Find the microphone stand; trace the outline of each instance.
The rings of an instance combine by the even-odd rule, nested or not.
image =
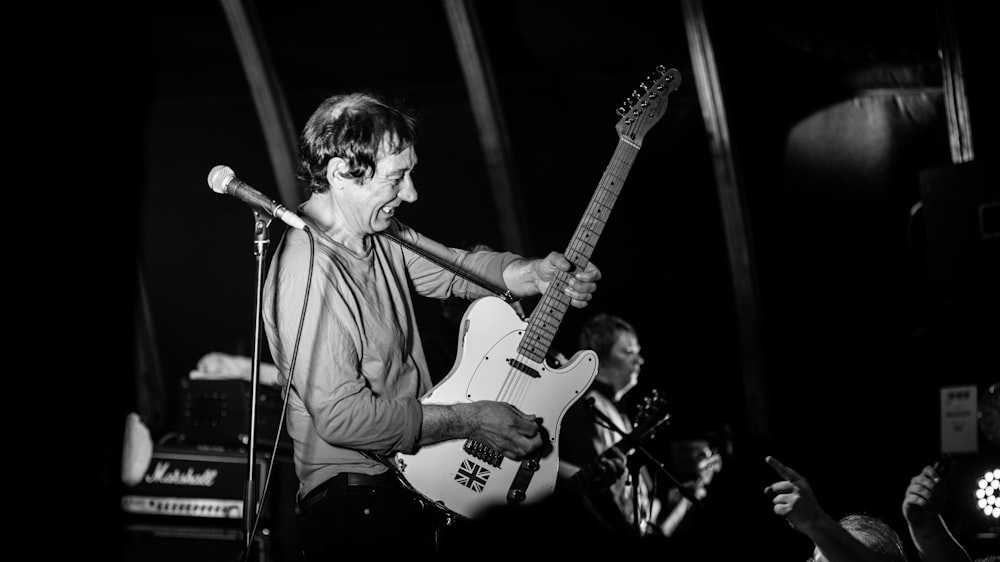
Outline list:
[[[253,539],[251,535],[253,520],[256,513],[256,492],[257,486],[255,477],[256,459],[256,418],[258,398],[258,387],[260,375],[260,353],[263,287],[265,275],[265,259],[268,245],[270,241],[268,229],[273,218],[272,216],[254,208],[254,254],[257,266],[256,277],[256,292],[251,383],[250,417],[249,421],[247,455],[247,476],[244,494],[243,525],[244,547],[248,553]]]
[[[631,434],[627,433],[616,425],[613,421],[600,410],[592,400],[588,400],[588,404],[593,412],[611,429],[623,436],[622,440],[617,446],[623,445],[622,450],[626,451],[630,448],[640,452],[656,467],[671,480],[682,496],[689,500],[693,505],[702,506],[702,502],[690,490],[686,489],[676,477],[666,468],[664,464],[642,446],[640,440],[631,438]],[[634,492],[637,492],[640,463],[635,463],[627,462],[627,467],[632,473]],[[641,530],[639,526],[637,505],[634,503],[636,531],[641,535]],[[633,502],[637,502],[637,493],[633,493]]]

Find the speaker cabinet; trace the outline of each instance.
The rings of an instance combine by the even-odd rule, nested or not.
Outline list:
[[[243,553],[243,541],[242,532],[238,529],[232,529],[205,527],[184,527],[161,525],[129,525],[125,527],[123,542],[123,561],[128,562],[218,562],[241,562]],[[256,562],[273,562],[277,560],[270,538],[257,536],[249,560]]]
[[[997,334],[996,320],[1000,303],[1000,197],[1000,184],[981,160],[926,170],[921,175],[921,189],[926,241],[926,271],[931,327],[947,333]]]

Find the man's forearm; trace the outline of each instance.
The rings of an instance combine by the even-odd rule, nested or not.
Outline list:
[[[472,433],[474,426],[474,417],[472,408],[466,404],[442,405],[434,405],[424,404],[423,409],[423,415],[419,444],[426,445],[450,439],[466,437]]]

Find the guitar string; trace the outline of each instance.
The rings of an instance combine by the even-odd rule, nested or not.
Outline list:
[[[581,230],[594,230],[588,226],[597,223],[601,232],[607,221],[599,216],[599,205],[607,209],[606,215],[609,214],[615,203],[622,184],[630,169],[627,158],[634,157],[635,148],[624,142],[620,142],[610,165],[599,185],[599,190],[591,201],[587,216],[592,220],[584,220],[571,241],[568,252],[572,257],[575,253],[584,259],[590,260],[588,255],[594,247],[584,242],[580,234]],[[501,397],[505,397],[507,402],[516,405],[521,405],[533,382],[530,377],[518,373],[514,368],[508,372],[508,378],[513,377],[513,381],[507,380],[502,388]],[[553,335],[545,322],[540,322],[528,327],[528,342],[537,337],[547,337],[550,341]],[[560,272],[554,281],[557,289],[566,284],[570,274]],[[553,295],[563,295],[558,290],[547,296],[560,300]],[[543,330],[543,336],[536,333]]]
[[[580,230],[590,230],[587,225],[592,224],[594,220],[600,221],[603,229],[604,222],[596,214],[597,203],[602,203],[606,201],[605,193],[606,189],[603,185],[599,185],[599,190],[591,200],[588,210],[588,216],[593,220],[589,221],[585,217],[573,238],[567,253],[573,258],[575,253],[589,261],[588,251],[585,246],[581,249],[584,244],[580,235]],[[615,164],[620,165],[621,159],[617,153],[621,152],[621,142],[619,146],[609,168],[605,173],[601,183],[607,183],[608,176],[617,177]],[[542,323],[536,326],[529,326],[528,335],[528,342],[535,338],[539,330],[543,330],[550,341],[553,334],[546,324]],[[555,283],[559,286],[566,283],[568,275],[560,273],[556,277]],[[577,262],[576,266],[583,265]],[[545,313],[544,306],[542,312]]]
[[[577,255],[589,261],[589,254],[593,249],[593,245],[585,243],[580,235],[580,231],[584,229],[594,231],[587,226],[597,222],[601,232],[606,224],[606,220],[597,215],[598,204],[607,209],[606,215],[610,213],[617,199],[622,184],[630,169],[630,165],[626,160],[634,157],[635,148],[624,142],[620,142],[610,165],[605,173],[598,190],[590,204],[587,215],[591,220],[583,220],[581,227],[571,241],[568,253]],[[501,391],[501,399],[516,406],[521,405],[533,385],[532,377],[526,376],[514,369],[510,369]],[[543,331],[550,341],[553,335],[544,322],[529,326],[528,333],[529,339],[539,331]],[[566,284],[570,274],[561,272],[557,274],[555,282],[558,288]],[[563,295],[556,291],[552,295]]]
[[[512,393],[508,402],[519,407],[524,405],[523,401],[525,394],[525,387],[530,384],[530,376],[518,372],[514,372],[514,384],[512,387]]]
[[[606,219],[616,202],[623,184],[631,168],[631,162],[638,151],[638,146],[621,139],[615,153],[613,160],[599,186],[600,190],[592,199],[588,209],[588,215],[593,220],[581,223],[581,228],[589,230],[599,236],[606,225]],[[588,261],[596,243],[590,244],[578,235],[582,234],[579,228],[571,243],[566,255],[578,266],[584,264],[582,260],[574,259],[574,253]],[[548,337],[550,343],[554,334],[543,321],[536,326],[529,326],[529,342],[534,331],[543,330]],[[522,388],[525,393],[533,382],[527,377],[522,377],[524,384]],[[569,276],[557,274],[557,283],[565,283]],[[601,218],[597,213],[599,204],[608,209]],[[547,310],[540,306],[543,315],[547,312],[552,312],[552,307]],[[557,299],[562,306],[568,306],[561,299]],[[589,228],[596,223],[597,230]],[[566,308],[562,308],[559,313],[564,313]]]
[[[510,403],[510,400],[506,399],[511,391],[509,387],[516,383],[517,377],[516,369],[512,367],[508,367],[506,375],[497,398],[499,400]]]

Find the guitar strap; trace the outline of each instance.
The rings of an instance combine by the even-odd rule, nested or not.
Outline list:
[[[444,269],[485,289],[491,292],[506,302],[511,303],[517,300],[508,290],[499,288],[491,283],[476,276],[471,273],[459,268],[453,264],[444,261],[409,242],[383,231],[377,234],[396,243],[431,261]]]

